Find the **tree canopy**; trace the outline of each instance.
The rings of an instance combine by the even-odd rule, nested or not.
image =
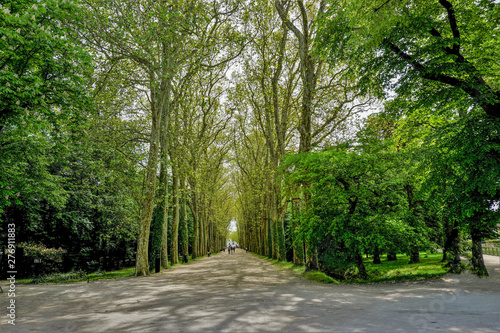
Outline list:
[[[369,278],[363,258],[371,255],[375,264],[407,253],[410,263],[419,263],[421,251],[443,250],[443,259],[453,273],[468,268],[481,277],[488,274],[483,262],[481,241],[498,236],[500,189],[500,122],[500,3],[492,0],[465,1],[443,0],[277,0],[273,1],[209,0],[126,1],[122,0],[23,0],[1,2],[0,16],[0,245],[5,243],[7,224],[15,223],[19,246],[31,256],[42,251],[55,252],[49,269],[93,271],[135,265],[137,275],[150,275],[158,259],[164,269],[181,262],[185,255],[194,258],[222,250],[229,238],[256,253],[322,271],[338,279]],[[460,263],[461,255],[469,255],[470,268]],[[238,231],[228,232],[233,219]]]

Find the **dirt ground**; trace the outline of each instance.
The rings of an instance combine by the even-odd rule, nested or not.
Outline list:
[[[237,250],[235,255],[224,253],[170,269],[148,277],[101,281],[86,283],[50,285],[18,285],[16,292],[16,326],[7,324],[8,293],[0,294],[0,332],[226,332],[483,332],[500,332],[500,257],[485,256],[492,277],[480,279],[468,274],[447,276],[440,280],[403,283],[363,285],[325,285],[304,280],[285,270],[280,270],[266,261],[242,250]]]

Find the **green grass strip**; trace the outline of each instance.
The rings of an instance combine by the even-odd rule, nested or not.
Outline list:
[[[16,284],[48,283],[66,283],[87,282],[106,279],[116,279],[134,276],[135,274],[135,266],[113,271],[102,271],[86,274],[80,271],[76,272],[58,273],[37,278],[17,279]],[[190,256],[187,264],[208,256],[206,254],[205,256],[201,256],[194,259]],[[169,268],[184,264],[182,261],[175,265],[169,265]],[[2,280],[2,284],[7,284],[8,280]],[[214,253],[210,256],[214,256],[220,253]],[[165,268],[160,271],[165,271]]]
[[[386,256],[381,256],[382,264],[372,264],[372,258],[365,258],[364,262],[369,278],[365,280],[353,278],[340,281],[331,277],[320,271],[306,271],[304,266],[297,266],[290,262],[285,262],[272,259],[262,255],[254,254],[258,257],[267,260],[279,268],[291,270],[294,274],[309,280],[321,283],[336,284],[357,284],[378,283],[399,282],[421,280],[437,279],[448,273],[448,270],[441,261],[442,257],[442,253],[434,253],[422,252],[420,255],[420,263],[412,264],[408,264],[410,258],[405,255],[397,255],[397,261],[387,261]]]

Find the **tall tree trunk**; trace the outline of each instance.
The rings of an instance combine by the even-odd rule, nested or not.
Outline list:
[[[181,179],[182,201],[182,205],[181,205],[183,220],[182,222],[184,227],[183,228],[183,237],[182,250],[183,254],[188,255],[189,253],[189,232],[188,228],[187,207],[187,198],[186,185],[186,181],[185,177],[182,177]]]
[[[373,264],[381,264],[380,255],[379,247],[377,246],[376,245],[374,249],[373,260]]]
[[[363,279],[367,279],[368,277],[365,266],[364,267],[363,259],[361,253],[357,253],[356,256],[356,265],[358,269],[360,278]]]
[[[272,258],[273,254],[273,240],[272,233],[271,222],[269,218],[267,221],[267,235],[268,251],[267,256],[270,258]]]
[[[199,232],[200,228],[198,212],[197,203],[197,197],[195,192],[194,191],[192,199],[193,203],[192,202],[193,208],[192,212],[193,218],[193,235],[194,233],[192,248],[192,257],[193,259],[199,256]]]
[[[267,239],[266,234],[267,230],[266,226],[266,222],[268,219],[266,216],[266,209],[262,210],[262,215],[260,219],[261,222],[260,225],[261,238],[262,242],[260,244],[260,252],[258,252],[262,255],[265,255],[266,253],[266,248],[265,244]]]
[[[151,240],[149,256],[149,263],[151,268],[154,264],[157,256],[160,255],[161,259],[161,266],[164,268],[168,268],[168,252],[167,248],[168,234],[168,174],[167,169],[168,159],[167,132],[168,114],[163,114],[161,122],[160,143],[160,171],[159,184],[157,194],[157,204],[154,210],[153,220],[153,224],[151,227]]]
[[[459,238],[459,231],[456,227],[454,223],[447,221],[445,228],[445,236],[446,238],[443,250],[443,262],[446,262],[446,267],[449,267],[451,273],[460,273],[462,270],[460,255]]]
[[[209,227],[210,223],[208,215],[208,208],[205,212],[205,221],[204,219],[205,225],[205,230],[204,234],[205,238],[205,249],[204,254],[208,254],[207,253],[209,250],[209,244],[210,240],[209,236]],[[209,206],[207,203],[207,207]]]
[[[158,193],[159,202],[157,206],[157,210],[159,213],[159,218],[162,218],[158,222],[162,224],[161,259],[161,266],[168,269],[168,174],[167,170],[168,164],[168,128],[170,117],[169,113],[170,111],[170,84],[168,84],[167,91],[167,98],[165,110],[161,122],[161,132],[160,136],[161,144],[161,159],[160,174],[159,195]]]
[[[281,261],[286,261],[286,250],[285,241],[284,226],[284,222],[283,220],[279,220],[278,222],[277,220],[278,232],[279,256]]]
[[[178,264],[178,255],[179,257],[178,248],[178,237],[180,208],[179,201],[179,177],[178,162],[174,161],[173,166],[172,174],[173,178],[173,213],[171,235],[171,259],[172,265]]]
[[[305,6],[303,1],[297,1],[300,11],[300,15],[301,29],[297,28],[288,18],[288,8],[284,2],[280,0],[275,0],[275,7],[282,21],[291,32],[292,30],[298,41],[298,47],[301,69],[301,76],[303,88],[302,95],[302,103],[300,120],[298,128],[300,134],[299,151],[301,153],[310,151],[312,147],[312,142],[311,121],[313,113],[312,105],[316,90],[316,86],[324,61],[320,59],[315,59],[311,53],[311,47],[310,38],[313,34],[313,24],[311,23],[314,19],[309,20]],[[306,241],[306,256],[307,260],[306,265],[310,270],[318,270],[318,256],[317,249],[310,248]],[[325,11],[326,5],[325,1],[321,0],[319,6],[318,12],[316,17],[320,15]],[[307,195],[303,197],[305,206],[309,201]]]
[[[202,256],[206,255],[206,228],[205,211],[205,207],[203,204],[203,209],[201,209],[200,216],[200,255]]]
[[[487,269],[484,263],[481,240],[482,242],[482,236],[480,230],[471,225],[472,250],[471,265],[472,263],[472,272],[480,277],[485,277],[489,276]],[[472,221],[473,224],[476,221]],[[474,218],[476,220],[478,219]]]
[[[209,226],[209,232],[210,238],[209,236],[210,241],[209,244],[210,244],[208,248],[208,252],[213,253],[215,248],[215,239],[214,226],[211,220]]]
[[[292,198],[291,202],[293,215],[293,260],[295,265],[303,265],[304,253],[304,246],[303,242],[298,240],[296,234],[298,230],[299,226],[299,222],[296,220],[300,213],[300,202]]]
[[[417,235],[417,230],[415,227],[417,217],[416,214],[416,204],[414,200],[413,186],[411,184],[407,184],[405,188],[406,188],[408,203],[408,208],[411,215],[412,224],[411,222],[410,224],[413,228],[414,226],[414,231]],[[420,261],[419,249],[417,245],[410,244],[410,259],[409,264],[419,263]]]
[[[150,150],[148,160],[145,196],[142,204],[141,217],[139,225],[139,231],[136,258],[136,276],[141,276],[139,275],[149,276],[148,257],[149,237],[150,227],[154,206],[156,177],[158,157],[158,129],[153,125],[150,142]]]
[[[200,246],[200,256],[202,256],[206,255],[206,238],[205,240],[206,232],[206,226],[205,213],[206,207],[205,196],[203,195],[200,201],[199,208],[199,218],[200,228],[199,232]]]
[[[278,237],[278,231],[277,222],[276,220],[272,221],[271,219],[273,239],[273,259],[278,259],[279,254]]]
[[[161,111],[163,106],[159,94],[155,87],[151,87],[152,97],[152,124],[150,136],[150,148],[148,156],[148,162],[146,172],[145,197],[143,198],[140,222],[139,223],[139,232],[137,246],[135,276],[146,276],[150,275],[148,261],[149,238],[150,228],[154,207],[155,196],[156,178],[158,162],[161,118],[162,114]],[[154,75],[151,73],[151,83],[154,82]]]
[[[196,179],[190,179],[191,200],[187,202],[190,209],[193,220],[193,229],[192,252],[192,259],[196,258],[200,256],[200,244],[199,240],[200,236],[199,208],[199,200],[197,190],[197,186]]]
[[[395,251],[392,251],[387,254],[387,261],[397,261],[397,255]]]

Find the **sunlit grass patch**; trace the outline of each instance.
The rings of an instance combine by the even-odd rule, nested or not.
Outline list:
[[[291,262],[286,262],[275,259],[269,258],[265,256],[253,253],[256,257],[267,260],[275,266],[282,269],[287,269],[291,271],[296,275],[315,282],[325,283],[332,284],[336,284],[340,283],[340,282],[327,275],[322,272],[316,271],[306,271],[304,265],[295,265]]]
[[[87,274],[83,271],[79,271],[63,273],[57,273],[44,276],[22,279],[17,279],[15,283],[19,284],[46,283],[71,283],[87,281],[86,282],[105,279],[115,279],[133,276],[135,275],[135,266],[113,271],[99,271]],[[207,255],[198,257],[193,259],[190,254],[188,263],[196,261],[207,256]],[[1,283],[6,284],[11,283],[6,280],[1,281]],[[177,266],[178,265],[172,265],[169,261],[169,268]],[[214,253],[210,256],[214,256],[220,253]],[[180,260],[179,264],[184,264],[182,260]],[[154,267],[151,273],[154,274]],[[165,272],[165,269],[161,270]]]
[[[22,279],[16,280],[16,284],[46,283],[70,283],[87,281],[87,282],[104,279],[114,279],[132,276],[135,274],[135,267],[130,267],[122,269],[113,271],[100,271],[88,274],[82,271],[71,272],[63,273],[58,273],[26,279]],[[5,279],[2,283],[8,283]]]
[[[339,284],[341,283],[337,280],[319,271],[304,271],[303,274],[304,278],[311,281],[329,284]]]
[[[447,273],[448,269],[444,267],[444,263],[442,263],[442,253],[433,253],[422,252],[420,255],[420,263],[408,264],[410,258],[403,254],[397,256],[397,261],[387,261],[386,256],[381,256],[381,264],[372,264],[373,258],[365,258],[364,262],[368,275],[368,279],[364,280],[355,278],[341,281],[335,279],[319,271],[306,271],[304,266],[297,266],[290,262],[286,262],[280,261],[256,254],[255,255],[270,262],[274,265],[283,269],[290,269],[294,273],[314,282],[337,284],[343,283],[347,284],[354,283],[375,283],[384,282],[407,281],[426,279],[434,279],[439,278]]]
[[[99,272],[92,273],[87,275],[87,279],[83,279],[83,281],[88,280],[86,281],[91,281],[103,279],[114,279],[133,276],[135,273],[135,267],[128,267],[130,268],[126,268],[119,270],[107,272],[103,272],[99,273]]]
[[[408,281],[420,279],[431,279],[438,278],[446,274],[448,270],[441,261],[442,261],[442,253],[432,253],[421,252],[420,257],[420,263],[408,264],[410,258],[405,255],[397,255],[397,261],[387,261],[386,256],[381,256],[381,264],[373,264],[372,262],[373,258],[365,258],[364,262],[369,278],[366,280],[357,279],[347,280],[346,283],[364,283],[379,282],[402,281]]]

